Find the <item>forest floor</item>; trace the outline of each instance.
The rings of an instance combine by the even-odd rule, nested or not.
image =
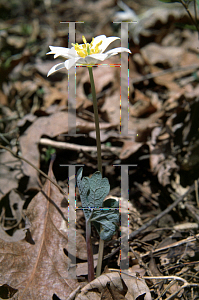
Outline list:
[[[189,16],[181,3],[164,3],[157,1],[116,1],[56,0],[9,1],[1,0],[0,5],[0,284],[0,298],[28,300],[41,299],[138,299],[179,299],[194,300],[199,299],[199,199],[198,195],[199,157],[199,41]],[[125,165],[128,172],[129,199],[128,206],[119,209],[129,218],[128,234],[129,262],[128,274],[120,274],[120,226],[109,242],[105,240],[101,276],[88,284],[88,274],[85,223],[84,212],[80,209],[76,211],[76,279],[68,276],[72,254],[68,248],[69,221],[68,216],[69,169],[68,165],[84,165],[83,176],[90,176],[97,171],[97,159],[95,126],[90,82],[87,67],[76,67],[76,124],[68,124],[68,74],[65,68],[47,77],[47,73],[54,65],[63,62],[63,58],[45,54],[50,51],[49,46],[71,47],[68,43],[69,24],[60,22],[76,22],[76,42],[81,44],[83,35],[89,43],[97,35],[121,36],[121,21],[135,22],[129,23],[127,31],[122,33],[129,40],[129,69],[128,80],[122,82],[122,88],[127,99],[121,120],[128,120],[127,134],[120,130],[120,103],[121,83],[120,54],[112,57],[93,69],[98,105],[102,150],[103,176],[109,179],[111,196],[119,200],[122,207],[122,186],[121,165]],[[99,239],[96,229],[92,226],[92,240],[95,268],[97,264]],[[56,153],[52,171],[49,166],[52,153]],[[38,169],[47,174],[59,187],[50,182]],[[109,48],[120,47],[120,40],[116,40]],[[76,206],[81,206],[78,188]],[[69,134],[69,127],[76,131],[79,135]],[[190,12],[194,17],[194,10],[192,6]]]

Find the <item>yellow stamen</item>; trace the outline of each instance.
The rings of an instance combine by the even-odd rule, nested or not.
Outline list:
[[[88,43],[87,42],[85,37],[83,36],[82,35],[82,39],[84,43],[85,44],[79,45],[78,43],[74,44],[72,42],[72,45],[75,49],[77,53],[79,56],[84,58],[89,55],[94,54],[96,54],[100,52],[99,46],[102,44],[102,41],[101,41],[95,45],[95,47],[93,46],[94,40],[94,38],[92,38],[92,40],[90,44]]]
[[[82,36],[82,41],[83,39],[84,44],[88,44],[87,43],[85,36]]]

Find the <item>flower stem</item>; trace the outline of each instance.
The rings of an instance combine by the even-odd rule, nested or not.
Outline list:
[[[87,248],[88,264],[88,281],[90,282],[94,280],[94,270],[93,253],[91,239],[91,223],[88,219],[88,221],[86,221],[86,240]]]
[[[88,67],[89,75],[90,77],[91,89],[93,101],[94,114],[95,122],[96,133],[97,149],[98,165],[98,169],[101,173],[102,175],[102,168],[101,151],[100,132],[99,124],[98,111],[96,95],[94,80],[93,76],[92,67]],[[99,248],[98,259],[96,274],[96,277],[100,276],[101,272],[102,260],[103,257],[104,241],[100,238]]]
[[[95,88],[93,75],[92,68],[93,67],[88,67],[88,71],[89,71],[91,87],[93,102],[94,113],[95,123],[96,134],[97,150],[98,165],[98,169],[101,173],[102,175],[102,168],[101,151],[100,133],[99,123],[98,112],[97,102],[96,95],[96,93]]]

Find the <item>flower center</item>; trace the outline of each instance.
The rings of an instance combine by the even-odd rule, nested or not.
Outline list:
[[[72,42],[72,46],[74,46],[75,50],[76,50],[78,55],[84,58],[89,55],[99,53],[100,51],[99,47],[102,43],[102,41],[101,41],[94,46],[93,47],[94,39],[95,38],[92,38],[92,42],[90,44],[88,43],[87,42],[84,36],[82,36],[82,39],[84,43],[83,45],[79,45],[78,43],[74,44]]]

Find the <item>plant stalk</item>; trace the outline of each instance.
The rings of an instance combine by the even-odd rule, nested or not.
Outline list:
[[[88,219],[88,221],[86,221],[86,240],[87,248],[88,264],[88,281],[90,282],[94,280],[94,268],[93,253],[91,239],[91,223]]]
[[[94,80],[93,76],[92,67],[88,67],[89,75],[90,77],[91,89],[93,101],[94,114],[95,124],[96,133],[97,151],[98,169],[101,173],[102,175],[102,168],[101,151],[100,133],[99,123],[98,112],[97,101],[95,87]]]
[[[96,133],[97,151],[98,169],[101,173],[102,175],[102,169],[101,150],[100,131],[99,124],[98,111],[96,94],[94,81],[92,69],[92,65],[91,67],[88,67],[89,75],[90,77],[91,89],[93,101],[94,114],[95,124]],[[102,260],[103,258],[104,241],[100,238],[99,249],[98,256],[98,260],[96,273],[96,277],[99,277],[101,273]]]
[[[185,0],[180,0],[181,4],[183,5],[189,16],[193,24],[193,26],[194,24],[197,30],[199,36],[199,29],[197,21],[197,13],[195,1],[194,0],[194,4],[195,16],[196,16],[195,21],[191,14],[187,4],[185,4],[187,3],[183,1]]]

